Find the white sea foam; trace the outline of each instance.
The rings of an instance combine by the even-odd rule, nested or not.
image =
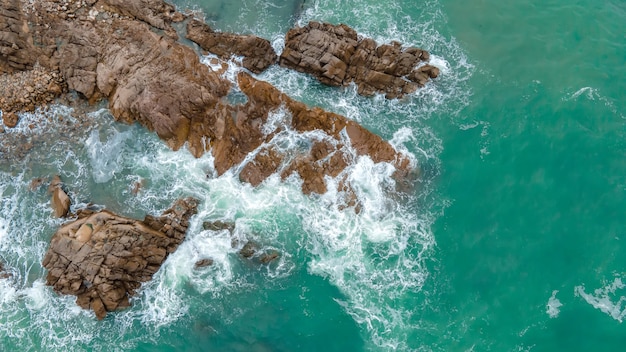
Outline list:
[[[89,138],[85,142],[85,147],[87,148],[91,164],[93,180],[97,183],[105,183],[112,179],[116,173],[120,171],[122,155],[122,151],[127,140],[132,139],[132,132],[128,131],[122,132],[115,129],[109,130],[109,134],[103,142],[99,131],[95,129],[91,131]]]
[[[623,305],[626,301],[626,297],[619,294],[624,292],[624,288],[626,287],[621,278],[617,275],[611,283],[607,283],[601,288],[596,289],[593,293],[586,293],[584,285],[576,286],[574,290],[575,295],[583,298],[588,303],[597,309],[608,315],[621,323],[626,316],[626,306]]]
[[[615,105],[614,100],[607,97],[601,94],[598,89],[591,87],[582,87],[575,92],[567,94],[561,99],[564,101],[576,101],[582,98],[592,101],[598,101],[603,104],[614,114],[619,115],[622,119],[626,119],[626,117],[621,110],[620,112]]]
[[[550,317],[551,318],[557,318],[560,312],[560,308],[564,305],[556,298],[556,294],[560,291],[554,290],[546,305],[546,312]]]

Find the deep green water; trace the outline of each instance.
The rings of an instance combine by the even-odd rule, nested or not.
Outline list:
[[[0,281],[0,351],[96,350],[179,351],[620,351],[626,349],[626,244],[626,135],[626,4],[622,1],[460,1],[456,0],[383,2],[370,0],[292,2],[245,0],[233,2],[180,0],[179,5],[204,9],[207,21],[217,29],[260,34],[281,50],[283,33],[297,21],[319,20],[347,24],[382,43],[394,40],[428,49],[443,75],[425,89],[401,101],[358,97],[353,87],[342,89],[324,87],[304,75],[275,67],[260,75],[299,100],[347,115],[412,154],[423,175],[407,193],[390,192],[390,168],[363,159],[347,172],[365,206],[360,214],[338,210],[336,194],[308,198],[300,194],[297,179],[282,184],[275,176],[256,189],[240,184],[234,171],[215,179],[210,155],[196,160],[185,151],[173,152],[141,127],[118,124],[103,110],[91,115],[92,127],[73,133],[74,144],[55,137],[67,132],[68,110],[58,107],[50,112],[24,116],[18,129],[6,132],[40,140],[25,160],[2,160],[0,174],[0,256],[14,276]],[[45,273],[40,264],[51,236],[61,222],[52,219],[46,189],[28,191],[32,177],[61,174],[78,206],[91,202],[130,216],[161,212],[179,195],[194,195],[204,201],[185,242],[134,300],[132,308],[97,322],[92,313],[77,309],[71,297],[60,297],[42,284]],[[228,234],[202,230],[201,222],[212,219],[236,220],[238,238],[252,239],[282,254],[278,262],[263,267],[239,258]],[[216,263],[206,271],[193,271],[194,261],[210,255]],[[130,192],[131,185],[141,178],[146,184],[137,197]],[[302,137],[288,133],[280,143],[301,143]],[[32,130],[28,123],[45,120]]]

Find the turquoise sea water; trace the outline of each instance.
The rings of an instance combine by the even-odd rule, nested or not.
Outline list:
[[[8,351],[71,350],[206,351],[621,351],[626,345],[626,244],[625,216],[626,208],[626,6],[623,1],[455,1],[274,1],[242,0],[235,2],[181,0],[178,5],[204,10],[207,21],[217,29],[255,33],[269,39],[280,52],[285,31],[294,24],[317,20],[347,24],[380,43],[394,40],[428,49],[443,75],[424,89],[401,101],[358,97],[353,86],[343,89],[324,87],[305,75],[275,67],[260,75],[298,100],[347,115],[412,155],[422,175],[406,193],[389,192],[391,169],[364,159],[347,171],[364,205],[361,214],[338,210],[335,193],[313,198],[301,195],[296,179],[283,184],[274,176],[256,189],[238,182],[235,172],[214,178],[210,154],[197,160],[184,150],[173,152],[144,128],[114,123],[105,109],[91,114],[85,131],[68,132],[69,111],[63,107],[23,117],[18,129],[6,131],[34,143],[26,159],[14,160],[3,154],[0,164],[0,256],[14,276],[0,281],[0,349]],[[97,322],[92,313],[77,309],[71,297],[60,297],[43,285],[41,260],[60,221],[52,219],[45,187],[29,191],[32,178],[60,173],[78,206],[90,202],[135,218],[164,210],[177,196],[194,195],[203,201],[185,242],[135,298],[132,308]],[[278,261],[267,267],[239,258],[228,234],[202,230],[202,220],[234,219],[238,239],[251,239],[282,254]],[[193,262],[209,255],[216,263],[206,271],[194,271]],[[130,190],[138,179],[145,185],[136,197]],[[286,135],[281,143],[298,143],[302,136]]]

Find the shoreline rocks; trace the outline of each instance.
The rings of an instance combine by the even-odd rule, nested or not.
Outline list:
[[[48,271],[46,283],[59,293],[77,296],[76,302],[81,308],[93,310],[98,319],[103,319],[107,313],[130,306],[130,297],[135,294],[141,283],[149,281],[165,260],[169,254],[173,253],[184,239],[190,218],[197,212],[197,200],[190,198],[179,200],[159,217],[148,216],[142,221],[119,216],[107,211],[95,212],[87,209],[79,211],[77,220],[65,224],[54,234],[42,264]]]

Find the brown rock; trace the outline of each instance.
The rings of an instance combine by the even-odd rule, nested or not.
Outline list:
[[[211,222],[207,221],[203,222],[203,229],[206,230],[216,231],[227,230],[232,233],[235,227],[235,224],[231,222],[227,222],[221,221],[216,221]]]
[[[256,252],[258,249],[258,245],[252,241],[248,241],[239,252],[241,256],[245,258],[249,258],[253,256]]]
[[[279,258],[279,256],[278,252],[273,251],[269,253],[267,253],[261,256],[260,261],[263,264],[268,264],[273,261]]]
[[[77,296],[77,304],[86,309],[93,309],[98,319],[103,319],[108,312],[129,306],[129,298],[143,282],[150,280],[167,256],[175,250],[184,238],[190,218],[196,211],[198,201],[188,198],[177,202],[160,217],[148,217],[143,221],[121,217],[107,211],[95,212],[87,210],[78,213],[78,219],[63,226],[54,234],[42,264],[48,271],[46,282],[58,292]]]
[[[240,35],[229,33],[215,32],[206,24],[197,20],[193,19],[187,23],[187,38],[195,42],[202,48],[218,56],[223,59],[228,59],[232,56],[243,56],[242,66],[255,73],[260,73],[277,61],[277,56],[269,41],[259,37],[251,35]]]
[[[13,112],[3,112],[3,122],[6,127],[13,128],[18,124],[19,118],[17,114]]]
[[[69,197],[62,188],[62,183],[60,177],[57,175],[55,175],[48,189],[52,194],[51,204],[54,212],[54,216],[58,218],[66,217],[69,211],[71,205],[71,201]]]
[[[7,279],[12,277],[12,274],[5,269],[5,266],[3,262],[1,260],[0,263],[0,279]]]
[[[354,82],[358,87],[359,94],[366,95],[371,95],[376,92],[383,93],[388,98],[398,98],[408,93],[414,92],[418,86],[426,83],[417,75],[413,73],[416,66],[421,62],[429,60],[429,54],[425,51],[413,47],[402,49],[401,44],[396,42],[379,46],[370,38],[359,39],[357,33],[345,24],[333,25],[326,23],[310,22],[307,26],[292,29],[287,33],[285,41],[285,48],[279,59],[280,65],[313,75],[322,83],[333,86],[344,86]],[[434,69],[429,68],[426,77],[426,81],[430,78],[436,78],[439,72],[434,67],[426,65]]]
[[[109,8],[124,15],[133,17],[159,29],[166,30],[171,29],[172,18],[176,17],[175,7],[161,0],[135,0],[131,1],[125,0],[101,0],[104,4],[109,5]]]
[[[394,150],[388,143],[345,117],[307,106],[290,98],[268,83],[257,80],[245,73],[238,74],[237,86],[246,97],[246,103],[231,105],[226,98],[233,85],[221,76],[225,62],[217,72],[200,63],[198,55],[190,48],[176,41],[170,21],[182,19],[171,6],[159,0],[106,0],[68,3],[65,9],[52,0],[36,1],[28,13],[29,34],[41,56],[37,56],[41,65],[34,65],[32,70],[9,75],[13,84],[3,91],[0,75],[0,107],[9,118],[12,112],[27,110],[50,102],[63,91],[72,90],[91,103],[107,98],[111,113],[118,120],[130,123],[137,122],[154,131],[174,150],[186,145],[196,158],[211,150],[213,157],[218,176],[237,166],[241,180],[257,185],[274,172],[286,177],[294,173],[303,179],[303,192],[322,193],[326,191],[325,176],[336,177],[351,163],[352,148],[360,155],[368,155],[376,162],[390,162],[400,169],[408,168],[408,159]],[[336,26],[312,22],[308,26],[289,31],[281,64],[314,74],[326,84],[342,85],[355,81],[361,93],[369,94],[380,91],[392,97],[414,91],[425,77],[436,76],[436,69],[414,68],[429,55],[418,48],[402,49],[398,43],[377,46],[372,39],[359,39],[355,31],[344,25]],[[253,72],[259,72],[277,60],[269,41],[257,37],[215,32],[198,20],[188,22],[188,37],[223,58],[244,55],[243,65]],[[271,147],[273,138],[284,129],[292,129],[299,133],[317,130],[324,133],[323,141],[312,143],[310,150],[281,150]],[[36,71],[44,83],[32,86],[26,100],[18,81]],[[290,118],[271,132],[267,131],[268,116],[284,108]],[[413,82],[404,76],[412,73],[419,82]],[[343,141],[342,132],[347,132],[350,141]],[[25,16],[16,12],[13,17],[20,19]],[[16,1],[0,0],[13,5]],[[133,261],[129,268],[139,265]],[[18,46],[18,51],[29,50]],[[99,13],[94,19],[93,10]]]
[[[198,269],[206,267],[213,265],[214,261],[212,260],[214,259],[206,258],[197,261],[194,266],[195,269]]]

